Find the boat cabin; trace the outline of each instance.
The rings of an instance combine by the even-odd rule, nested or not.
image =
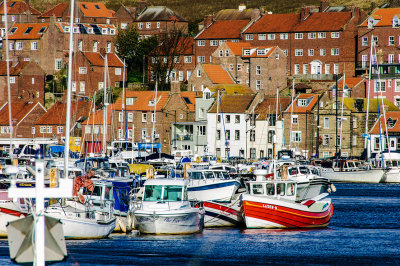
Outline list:
[[[188,201],[187,185],[188,185],[187,181],[183,180],[169,179],[150,179],[145,182],[144,186],[144,190],[143,201]]]
[[[188,171],[188,175],[190,179],[200,180],[203,179],[230,179],[230,177],[228,171],[224,170],[203,169],[193,169],[195,170],[189,169]]]
[[[263,196],[276,197],[285,198],[289,200],[296,200],[296,194],[297,186],[295,182],[287,180],[288,181],[277,181],[271,180],[269,181],[252,181],[246,182],[246,190],[248,194],[256,196]]]

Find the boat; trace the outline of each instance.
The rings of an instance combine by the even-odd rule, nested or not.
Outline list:
[[[239,181],[230,177],[227,171],[222,170],[202,169],[188,169],[187,174],[189,179],[188,192],[189,200],[194,201],[209,201],[230,202],[241,185]]]
[[[241,205],[240,196],[235,197],[230,203],[224,203],[212,201],[206,201],[202,203],[202,205],[205,211],[205,218],[204,227],[208,228],[209,227],[238,227],[243,223],[243,219],[241,209]]]
[[[204,226],[204,209],[192,207],[187,196],[188,181],[180,179],[150,179],[145,182],[143,199],[137,203],[133,213],[135,227],[140,233],[149,234],[189,234],[201,232]]]
[[[384,152],[380,155],[378,154],[377,158],[373,161],[373,165],[378,168],[382,168],[386,169],[386,171],[382,180],[383,183],[400,183],[400,154],[399,152],[395,152],[391,151],[393,152]],[[383,168],[382,166],[383,163]]]
[[[6,227],[8,223],[19,219],[27,216],[29,212],[28,204],[25,199],[18,199],[14,200],[8,197],[8,193],[7,189],[1,189],[0,192],[0,237],[7,237],[7,229]]]
[[[297,185],[295,181],[291,180],[266,180],[264,181],[250,181],[246,183],[248,190],[243,196],[242,201],[245,224],[247,228],[265,228],[269,229],[278,228],[282,229],[287,228],[308,228],[325,227],[328,225],[333,214],[333,206],[330,199],[325,198],[329,193],[323,193],[311,199],[303,201],[296,201],[296,193]]]
[[[353,160],[340,159],[338,160],[334,160],[331,167],[324,167],[323,163],[321,171],[321,176],[327,178],[333,182],[339,182],[362,183],[378,183],[382,181],[385,173],[385,169],[373,169],[375,168],[364,169],[357,166],[358,162]]]

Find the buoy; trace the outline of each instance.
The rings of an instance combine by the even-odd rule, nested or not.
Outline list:
[[[332,191],[332,192],[336,192],[336,188],[333,183],[332,185],[331,183],[330,187]]]

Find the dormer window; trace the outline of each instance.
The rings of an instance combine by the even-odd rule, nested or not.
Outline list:
[[[257,55],[266,55],[266,51],[264,50],[257,50]]]
[[[250,50],[246,49],[245,51],[244,49],[244,55],[246,56],[250,56]]]
[[[65,32],[70,32],[70,27],[68,26],[69,27],[65,27]]]
[[[12,28],[9,34],[10,35],[14,34],[17,29],[18,28],[13,27],[15,28]]]
[[[397,121],[398,120],[392,120],[394,119],[391,118],[387,119],[387,124],[389,128],[393,128],[395,125]]]
[[[78,27],[74,27],[73,29],[74,33],[79,33],[79,28]]]
[[[392,22],[392,26],[395,28],[399,27],[399,21],[397,17],[394,17]]]
[[[134,99],[130,97],[128,98],[126,98],[126,105],[133,105],[134,101]]]
[[[102,29],[102,34],[107,34],[107,29],[105,28]]]
[[[307,99],[298,99],[297,103],[298,107],[307,107],[309,103],[311,98]]]
[[[95,5],[96,9],[100,9],[101,8],[97,5]]]
[[[93,28],[88,28],[87,31],[89,34],[93,34]]]
[[[110,33],[111,35],[115,35],[115,29],[110,29]]]
[[[374,23],[373,19],[369,19],[368,22],[368,28],[373,28],[374,24]]]
[[[150,106],[154,106],[155,102],[154,104],[154,100],[150,100],[148,105]]]
[[[88,9],[86,5],[84,4],[82,5],[84,9]]]
[[[34,27],[28,27],[25,32],[24,34],[29,34],[33,28]]]

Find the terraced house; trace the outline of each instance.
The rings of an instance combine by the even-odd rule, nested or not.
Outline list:
[[[0,23],[0,37],[3,37],[5,34],[5,24],[6,18],[9,29],[14,23],[25,23],[36,22],[37,18],[40,14],[40,12],[31,6],[30,7],[29,2],[21,1],[7,1],[7,18],[6,17],[4,11],[4,0],[0,5],[0,14],[1,18]]]

